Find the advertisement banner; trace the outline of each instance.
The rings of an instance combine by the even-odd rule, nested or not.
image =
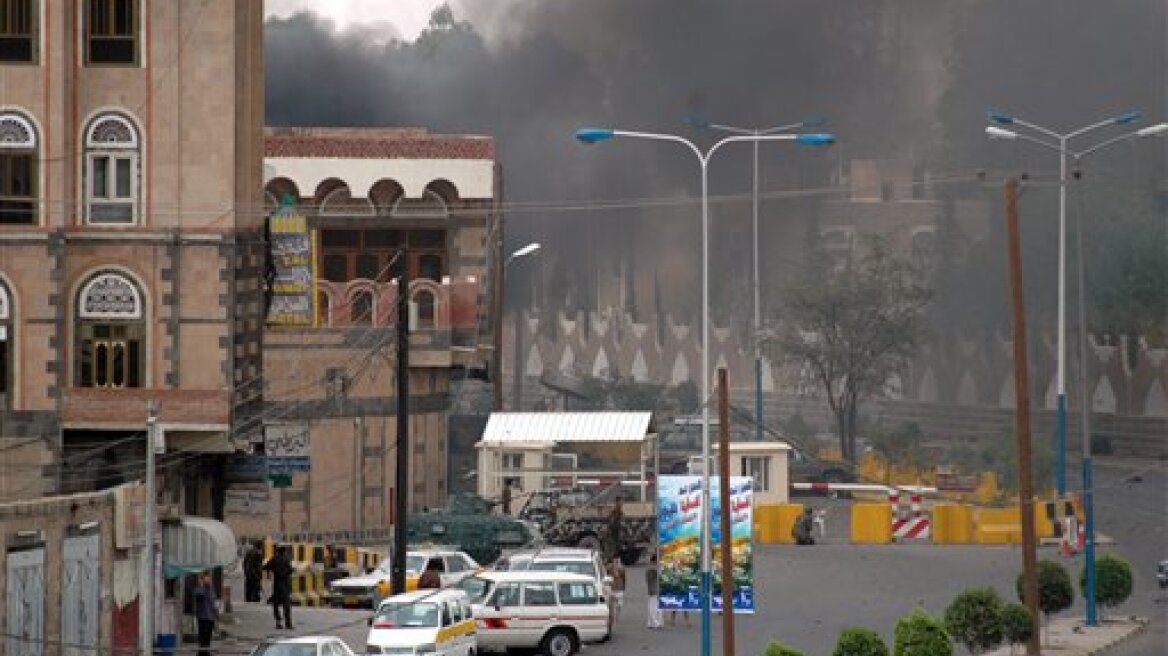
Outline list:
[[[310,326],[315,324],[314,303],[314,289],[312,241],[305,217],[290,207],[284,206],[269,218],[271,262],[274,274],[271,283],[271,301],[268,314],[268,324],[291,326]]]
[[[700,611],[701,569],[701,476],[662,476],[659,481],[657,502],[660,581],[659,608],[663,610]],[[731,533],[727,542],[731,545],[733,562],[733,602],[735,613],[754,613],[752,543],[753,501],[753,479],[749,477],[731,477],[730,491]],[[720,525],[721,504],[718,477],[711,477],[712,531],[711,537],[713,549],[711,560],[712,588],[711,606],[715,611],[722,608],[721,550],[723,542]]]

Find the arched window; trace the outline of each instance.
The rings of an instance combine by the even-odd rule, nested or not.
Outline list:
[[[0,113],[0,224],[35,224],[38,220],[38,145],[37,134],[31,122],[23,116],[15,113]]]
[[[12,361],[15,350],[13,346],[13,320],[11,298],[5,285],[0,281],[0,409],[6,409],[11,408],[13,390]]]
[[[138,216],[138,193],[139,189],[140,145],[137,129],[128,119],[119,114],[107,113],[97,117],[91,122],[85,138],[86,156],[86,221],[92,224],[126,225],[136,223]]]
[[[431,292],[422,290],[416,293],[413,299],[413,306],[416,310],[415,326],[420,329],[427,329],[434,328],[435,324],[435,297]]]
[[[350,296],[350,325],[371,325],[373,322],[373,296],[371,292],[367,291],[358,291]]]
[[[94,276],[82,286],[77,301],[77,353],[76,384],[81,387],[113,388],[140,387],[144,385],[145,359],[145,319],[141,292],[131,280],[119,273],[105,272]]]

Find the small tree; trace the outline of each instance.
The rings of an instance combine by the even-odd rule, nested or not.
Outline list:
[[[842,630],[832,656],[889,656],[888,648],[882,637],[876,631],[861,627],[853,627]]]
[[[1100,609],[1114,607],[1125,601],[1131,594],[1133,587],[1133,577],[1130,563],[1121,557],[1111,554],[1103,554],[1096,559],[1096,591],[1095,598]],[[1086,571],[1085,566],[1080,575],[1080,590],[1086,595]]]
[[[1069,574],[1063,565],[1055,561],[1047,559],[1041,559],[1038,564],[1039,608],[1044,617],[1044,625],[1048,626],[1050,616],[1066,609],[1072,605],[1074,597],[1073,588]],[[1019,600],[1025,602],[1023,576],[1019,575],[1016,582],[1017,592]]]
[[[1029,641],[1034,631],[1034,621],[1028,608],[1020,603],[1012,602],[1004,605],[1002,609],[1002,625],[1004,640],[1009,643],[1012,656],[1016,646]]]
[[[1003,639],[1002,614],[1003,602],[994,588],[982,587],[969,589],[959,594],[947,608],[944,613],[945,627],[954,640],[962,644],[973,654],[979,654],[999,645]]]
[[[770,642],[765,651],[765,656],[804,656],[803,652],[778,642]]]
[[[894,656],[952,656],[953,652],[952,644],[943,624],[940,620],[918,607],[898,620],[895,630]]]

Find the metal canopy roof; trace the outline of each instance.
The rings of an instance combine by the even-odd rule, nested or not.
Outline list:
[[[563,442],[642,442],[652,430],[652,412],[585,412],[581,413],[491,413],[480,444],[492,446],[521,443],[532,444],[549,444]]]

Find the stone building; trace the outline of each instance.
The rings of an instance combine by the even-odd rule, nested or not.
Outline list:
[[[153,0],[2,0],[0,16],[0,306],[0,500],[101,489],[143,477],[148,400],[158,400],[166,450],[159,458],[160,501],[182,512],[212,516],[223,512],[222,457],[256,429],[261,397],[262,231],[263,16],[261,2]]]
[[[396,457],[398,257],[407,257],[410,307],[409,402],[410,508],[442,506],[451,482],[449,472],[460,456],[473,463],[473,450],[454,454],[448,447],[448,412],[457,402],[459,382],[486,377],[493,341],[488,309],[499,245],[501,170],[495,161],[494,142],[489,137],[432,134],[420,129],[284,128],[266,132],[264,176],[276,270],[289,249],[279,245],[290,223],[307,233],[307,273],[271,272],[273,294],[264,338],[265,422],[268,433],[306,437],[309,471],[293,472],[287,488],[269,488],[261,468],[231,467],[228,523],[241,535],[256,535],[384,530],[391,522]],[[300,297],[289,302],[285,292],[299,285]]]

